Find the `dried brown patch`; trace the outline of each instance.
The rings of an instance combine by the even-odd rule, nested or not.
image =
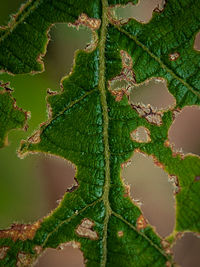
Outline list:
[[[123,237],[124,233],[123,231],[118,231],[117,235],[119,236],[117,237]]]
[[[172,156],[174,157],[181,156],[179,157],[183,160],[185,155],[184,154],[183,149],[181,148],[176,149],[175,146],[175,144],[174,143],[170,143],[169,147],[171,148],[172,152]]]
[[[169,181],[173,184],[173,188],[174,194],[178,194],[179,193],[181,189],[178,178],[176,175],[170,175],[169,177]]]
[[[164,240],[162,240],[161,243],[164,249],[168,248],[170,245],[170,243],[168,241]]]
[[[176,240],[180,239],[184,236],[184,232],[177,232],[176,235]]]
[[[154,164],[158,167],[164,169],[165,169],[165,166],[159,161],[158,160],[158,159],[153,156],[152,155],[154,162]]]
[[[112,8],[115,6],[111,6],[109,7],[108,8],[107,15],[109,20],[111,24],[117,25],[121,25],[126,23],[130,20],[128,19],[120,19],[116,17],[116,14],[114,8]],[[114,5],[116,6],[114,7],[120,6],[118,5]]]
[[[181,111],[178,107],[178,109],[173,110],[172,117],[174,121],[180,113]]]
[[[131,137],[133,141],[135,141],[139,143],[147,143],[151,141],[150,134],[150,132],[146,127],[140,126],[138,128],[131,133]]]
[[[57,95],[59,93],[56,91],[52,91],[49,87],[47,90],[47,94],[50,95]]]
[[[74,177],[74,179],[76,183],[74,184],[69,188],[67,188],[66,192],[69,192],[70,193],[77,189],[79,186],[79,185],[78,181],[76,177]]]
[[[163,0],[159,3],[158,3],[156,7],[153,11],[158,13],[162,13],[164,10],[166,3],[166,2],[167,1]]]
[[[34,252],[35,251],[37,255],[41,254],[41,253],[43,250],[44,249],[40,246],[35,246],[34,248]]]
[[[167,254],[171,254],[172,252],[170,246],[171,246],[170,243],[165,240],[162,240],[161,243],[164,249]]]
[[[136,83],[135,74],[132,68],[133,64],[131,56],[125,51],[121,49],[120,53],[122,61],[122,70],[120,74],[112,79],[108,82],[110,93],[111,91],[112,95],[116,96],[116,101],[121,101],[121,100],[125,94],[126,95],[129,97],[130,93],[130,87]],[[126,85],[122,87],[117,85],[120,81],[121,83],[123,81]]]
[[[122,64],[123,68],[127,68],[132,69],[133,65],[132,59],[131,57],[126,51],[122,50],[121,49],[120,53],[122,60]]]
[[[169,140],[166,140],[164,143],[164,144],[166,147],[170,147],[170,143]]]
[[[1,87],[5,90],[0,90],[0,92],[1,94],[5,92],[11,92],[14,90],[10,88],[10,82],[2,83],[4,82],[0,81],[0,87]]]
[[[40,136],[40,132],[41,134],[40,130],[39,130],[35,132],[28,140],[29,143],[36,144],[40,142],[41,141]]]
[[[9,249],[9,247],[5,246],[3,247],[1,247],[0,250],[0,260],[4,259],[5,255],[6,257],[7,252]]]
[[[81,245],[79,242],[73,241],[69,241],[71,242],[61,243],[58,247],[58,249],[62,250],[69,246],[73,246],[71,247],[78,249],[76,248],[80,249]]]
[[[76,26],[74,27],[79,28],[80,25],[83,25],[90,28],[92,30],[98,30],[101,24],[101,20],[100,19],[90,18],[85,14],[83,13],[79,16],[78,20],[77,20],[73,23],[69,23],[69,26]]]
[[[21,252],[19,252],[18,255],[17,267],[23,267],[28,266],[33,263],[34,259],[33,255]]]
[[[137,230],[140,230],[146,228],[147,224],[147,222],[142,214],[138,217],[137,222]]]
[[[180,54],[177,52],[173,52],[175,53],[169,54],[169,60],[171,61],[175,61],[179,58]]]
[[[166,263],[166,267],[171,267],[172,265],[170,261],[167,261]]]
[[[141,117],[145,118],[148,122],[159,126],[162,124],[162,116],[163,116],[162,112],[154,110],[150,105],[144,106],[146,105],[141,104],[139,105],[131,104],[132,108],[136,110],[140,116]]]
[[[37,222],[33,224],[13,224],[10,229],[4,230],[0,230],[0,238],[10,238],[14,241],[18,240],[19,239],[23,241],[27,240],[28,239],[33,239],[38,228],[39,228],[40,224],[39,220],[38,222]]]
[[[121,164],[121,168],[127,167],[131,164],[131,160],[129,160]]]
[[[88,238],[92,240],[96,240],[98,239],[98,235],[97,232],[92,229],[94,225],[94,222],[87,218],[86,218],[82,220],[81,224],[77,227],[75,231],[79,236]]]
[[[124,197],[129,197],[130,195],[130,186],[128,185],[123,186],[125,187]]]

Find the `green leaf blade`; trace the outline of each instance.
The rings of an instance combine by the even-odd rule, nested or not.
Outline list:
[[[12,129],[21,128],[25,127],[25,123],[27,119],[27,114],[21,109],[16,106],[16,101],[12,97],[10,92],[3,89],[4,90],[0,90],[0,110],[1,114],[0,119],[0,148],[4,147],[7,143],[9,141],[5,140],[7,139],[8,132],[12,130]]]
[[[98,33],[98,42],[93,51],[81,51],[77,52],[72,73],[62,80],[62,91],[58,93],[51,92],[48,98],[49,110],[49,120],[31,137],[22,143],[20,154],[43,152],[61,157],[76,165],[76,184],[72,189],[68,189],[59,205],[50,215],[31,226],[31,236],[22,227],[22,234],[13,229],[0,231],[0,249],[5,249],[8,245],[8,250],[0,261],[0,265],[12,266],[19,265],[21,253],[25,253],[24,265],[30,265],[40,253],[47,247],[56,248],[70,242],[76,242],[83,252],[86,266],[136,266],[140,267],[173,265],[173,261],[162,245],[162,240],[148,224],[144,218],[139,208],[130,197],[121,177],[121,167],[137,150],[153,156],[158,165],[171,175],[176,176],[179,182],[176,196],[177,212],[176,225],[173,235],[180,231],[189,231],[200,232],[200,213],[198,207],[200,196],[199,189],[200,159],[194,155],[182,157],[178,154],[174,155],[172,149],[167,145],[169,129],[174,120],[173,115],[174,107],[169,111],[162,113],[160,124],[148,120],[146,115],[152,115],[152,110],[147,114],[141,115],[135,106],[131,104],[125,95],[120,100],[111,94],[108,81],[121,73],[123,66],[120,51],[124,50],[131,55],[137,84],[153,77],[163,77],[168,81],[169,91],[175,96],[177,103],[176,107],[181,108],[186,105],[199,105],[199,68],[194,76],[193,70],[199,63],[199,54],[192,49],[192,41],[188,41],[183,35],[181,22],[175,26],[175,20],[181,16],[186,19],[190,19],[188,10],[183,14],[183,6],[198,4],[196,1],[186,0],[182,6],[173,0],[169,1],[163,13],[155,15],[149,24],[143,25],[133,20],[123,26],[110,21],[107,12],[109,7],[106,0],[80,3],[80,7],[73,6],[74,1],[63,1],[58,5],[58,1],[38,1],[35,10],[26,18],[34,20],[43,14],[45,18],[42,23],[41,42],[37,48],[44,52],[47,39],[46,32],[51,23],[68,21],[73,22],[83,10],[89,16],[101,19],[101,27]],[[32,56],[27,54],[23,65],[12,63],[16,70],[29,72],[35,70],[37,52]],[[132,140],[131,133],[140,126],[144,126],[149,130],[150,142],[142,143]],[[176,52],[177,44],[180,45],[180,55],[177,60],[169,62],[169,53]],[[192,38],[200,26],[196,16],[190,21],[196,25],[190,28]],[[124,4],[128,1],[114,1],[110,0],[109,4]],[[169,47],[158,39],[165,40],[168,31],[167,43],[171,40]],[[177,29],[181,36],[171,33],[171,28]],[[173,9],[178,9],[172,22]],[[159,35],[158,24],[163,31],[163,35]],[[20,37],[14,33],[8,38]],[[20,17],[16,29],[20,29]],[[30,34],[30,29],[26,28],[25,33]],[[5,45],[5,49],[9,48],[10,43]],[[37,9],[39,5],[43,5],[42,9]],[[44,7],[48,10],[46,17]],[[58,12],[54,15],[55,7]]]
[[[83,1],[76,2],[68,0],[62,1],[47,0],[43,1],[35,0],[37,1],[30,1],[25,4],[18,13],[15,18],[12,19],[8,27],[3,28],[0,38],[0,69],[16,74],[22,73],[39,72],[43,71],[44,69],[42,61],[42,57],[46,52],[46,47],[49,39],[47,33],[52,25],[56,23],[74,23],[83,12],[90,17],[98,19],[101,15],[101,6],[100,1],[96,0]]]
[[[164,77],[168,82],[168,87],[170,92],[175,96],[177,103],[177,107],[183,107],[186,105],[199,105],[200,92],[199,75],[199,63],[200,65],[199,53],[193,49],[194,37],[200,27],[198,1],[185,1],[182,6],[178,2],[170,1],[166,6],[163,12],[159,14],[155,13],[151,21],[147,24],[142,24],[132,19],[128,23],[121,27],[113,23],[115,29],[110,28],[111,40],[115,39],[119,48],[129,52],[133,59],[133,69],[136,75],[136,81],[139,83],[151,78],[152,77]],[[176,53],[178,57],[175,61],[169,58]],[[194,16],[191,16],[191,9],[194,14]],[[187,22],[187,27],[183,24]]]

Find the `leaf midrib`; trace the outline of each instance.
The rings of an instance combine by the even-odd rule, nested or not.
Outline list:
[[[106,266],[107,258],[107,234],[109,218],[111,214],[111,210],[109,202],[110,177],[110,155],[108,135],[108,124],[109,126],[108,108],[106,94],[107,91],[105,85],[105,52],[106,40],[107,28],[109,21],[108,22],[107,12],[108,4],[107,0],[102,0],[102,23],[100,36],[99,47],[99,82],[98,86],[100,94],[101,103],[103,114],[103,137],[104,145],[105,167],[105,180],[103,197],[102,198],[104,203],[105,209],[105,215],[103,233],[102,243],[103,245],[103,251],[100,265],[102,267]]]

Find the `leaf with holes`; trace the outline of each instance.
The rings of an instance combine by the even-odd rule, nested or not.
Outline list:
[[[187,105],[199,105],[200,75],[200,54],[193,49],[194,37],[200,27],[200,5],[199,0],[167,1],[164,10],[159,13],[155,12],[151,21],[145,25],[131,19],[125,25],[116,19],[113,12],[113,6],[127,3],[128,1],[107,0],[73,1],[36,0],[27,2],[7,27],[1,29],[0,48],[0,64],[2,69],[15,74],[42,71],[41,57],[45,52],[48,39],[47,32],[51,25],[57,22],[68,22],[77,27],[82,24],[92,29],[94,36],[93,44],[85,50],[77,52],[72,72],[62,80],[62,92],[52,93],[48,96],[49,118],[27,141],[23,141],[19,153],[21,157],[29,153],[45,152],[65,158],[75,164],[77,168],[76,177],[77,185],[66,193],[58,207],[48,216],[31,225],[14,225],[9,229],[0,231],[0,266],[28,266],[48,247],[57,248],[69,242],[77,242],[83,252],[86,266],[173,266],[173,260],[169,249],[147,222],[136,203],[131,198],[120,177],[121,165],[131,157],[134,151],[141,151],[154,157],[158,165],[168,172],[176,187],[176,202],[177,206],[176,225],[170,241],[174,241],[178,231],[189,231],[200,232],[200,212],[198,204],[200,200],[200,159],[193,155],[183,156],[173,152],[168,140],[168,131],[178,110]],[[158,112],[149,106],[135,105],[129,103],[128,88],[112,88],[113,83],[123,81],[130,86],[153,77],[160,77],[167,80],[169,90],[176,99],[176,106],[165,112]],[[133,134],[139,127],[143,127],[148,135],[147,141],[141,141],[133,138]]]

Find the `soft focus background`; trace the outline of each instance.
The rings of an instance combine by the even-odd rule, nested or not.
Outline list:
[[[12,222],[27,223],[32,222],[44,216],[57,206],[57,200],[61,199],[66,190],[73,182],[75,171],[69,163],[53,156],[31,155],[22,160],[17,157],[16,151],[19,146],[21,139],[26,139],[47,117],[45,98],[47,88],[54,90],[59,90],[59,84],[62,77],[69,73],[72,67],[75,50],[84,48],[91,39],[91,32],[83,28],[78,31],[74,28],[70,28],[65,24],[57,24],[50,30],[51,40],[48,46],[47,54],[44,58],[45,66],[45,73],[34,75],[24,75],[12,76],[5,74],[0,74],[0,80],[11,82],[11,87],[15,90],[13,94],[19,107],[31,111],[31,118],[28,123],[29,127],[28,132],[14,131],[9,133],[10,145],[0,150],[0,229],[10,226]],[[132,164],[122,170],[122,176],[125,182],[130,184],[132,197],[142,203],[141,207],[145,216],[161,236],[166,236],[170,234],[174,226],[175,204],[173,193],[173,185],[169,183],[167,174],[161,169],[154,165],[152,157],[148,157],[136,152],[131,159]],[[193,153],[200,154],[200,109],[191,106],[190,108],[184,108],[170,129],[169,138],[178,150],[182,149],[184,153]],[[133,89],[131,93],[131,102],[136,103],[141,102],[145,104],[149,103],[153,106],[162,110],[174,104],[174,98],[168,93],[165,82],[153,79],[148,83],[143,84]],[[72,267],[78,267],[83,266],[83,257],[80,251],[69,246],[61,251],[50,249],[40,258],[36,266],[41,267],[67,266]],[[174,248],[176,261],[183,267],[199,267],[200,257],[200,239],[187,232]],[[146,23],[150,20],[154,8],[158,6],[162,8],[163,0],[142,0],[135,8],[130,5],[126,8],[116,11],[119,16],[124,18],[131,17]],[[0,25],[6,25],[9,19],[9,14],[15,13],[23,1],[19,0],[1,0],[0,17]],[[200,50],[200,34],[197,35],[194,46],[196,50]]]

